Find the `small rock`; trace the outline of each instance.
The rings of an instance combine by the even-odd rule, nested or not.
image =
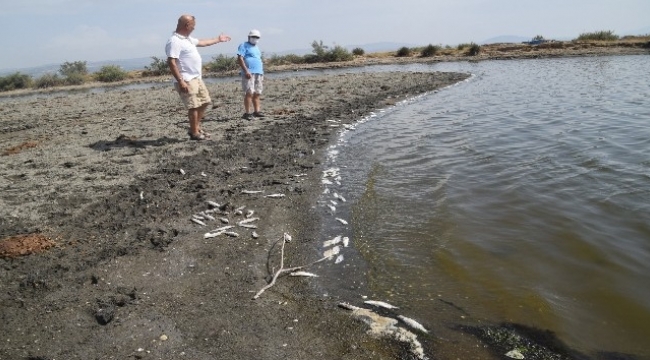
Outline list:
[[[162,341],[166,341],[168,340],[168,336],[164,334],[160,336],[160,340]]]
[[[505,356],[515,359],[525,359],[524,355],[518,350],[516,349],[514,349],[505,354]]]

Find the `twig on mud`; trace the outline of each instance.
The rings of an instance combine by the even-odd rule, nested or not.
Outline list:
[[[282,241],[281,252],[280,267],[273,277],[270,283],[265,286],[259,291],[255,295],[252,300],[254,300],[260,297],[262,293],[271,287],[274,286],[277,279],[281,274],[290,273],[301,270],[331,258],[331,256],[325,257],[322,258],[306,265],[299,266],[290,268],[284,269],[284,247],[287,242],[287,233],[280,240]]]

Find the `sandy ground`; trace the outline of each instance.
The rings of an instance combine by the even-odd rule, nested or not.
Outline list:
[[[294,239],[285,245],[285,265],[302,265],[318,259],[311,250],[319,234],[319,219],[314,206],[320,191],[324,150],[340,129],[331,125],[352,123],[372,111],[411,96],[443,87],[466,78],[467,74],[433,73],[383,73],[268,79],[262,101],[267,118],[248,122],[240,118],[242,112],[240,86],[236,80],[208,86],[215,102],[203,122],[205,130],[213,134],[211,141],[199,142],[188,140],[185,112],[171,85],[132,90],[114,89],[104,93],[61,93],[46,97],[0,98],[0,359],[390,359],[410,357],[407,347],[367,335],[368,326],[337,306],[337,300],[315,294],[308,278],[282,277],[256,300],[251,297],[267,284],[280,262],[278,239],[286,232]],[[252,209],[257,229],[234,227],[239,237],[220,236],[204,240],[204,234],[223,225],[222,220],[235,225]],[[208,200],[220,204],[203,226],[191,221],[193,215],[212,208]],[[435,349],[425,349],[427,356],[435,356]],[[285,194],[282,198],[264,197],[270,194]],[[331,260],[322,266],[337,266]],[[246,194],[244,190],[263,192]]]

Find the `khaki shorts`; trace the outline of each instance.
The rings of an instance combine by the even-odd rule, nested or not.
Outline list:
[[[262,74],[251,74],[251,78],[247,79],[245,75],[242,75],[242,89],[245,94],[250,92],[252,94],[262,94],[263,89],[263,85],[264,75]]]
[[[194,78],[188,82],[188,93],[182,92],[178,84],[179,83],[175,83],[175,87],[187,109],[193,109],[198,108],[204,105],[212,102],[207,88],[205,84],[201,78]]]

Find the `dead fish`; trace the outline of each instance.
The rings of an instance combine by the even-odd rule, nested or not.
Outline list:
[[[141,192],[139,196],[141,201],[142,200],[144,199],[143,192]]]
[[[203,216],[208,219],[212,221],[213,221],[217,220],[212,216],[204,212],[202,215]]]
[[[198,220],[204,220],[206,219],[202,216],[198,214],[194,214],[192,217]]]
[[[367,300],[363,302],[370,305],[371,305],[388,309],[400,309],[397,307],[382,301]]]
[[[219,219],[222,223],[227,224],[229,223],[229,220],[226,218],[221,218]]]
[[[336,218],[336,220],[345,225],[348,225],[348,222],[345,220],[340,218]]]
[[[311,277],[320,277],[317,275],[309,272],[303,271],[296,271],[289,274],[291,276]]]
[[[327,203],[327,207],[333,212],[336,212],[336,207],[332,205],[328,204]]]
[[[323,179],[322,182],[322,184],[328,185],[332,185],[334,183],[330,181],[331,180]]]
[[[397,318],[412,328],[421,331],[428,334],[428,330],[422,325],[416,321],[410,318],[406,317],[402,315],[398,315]]]
[[[249,219],[242,220],[237,223],[239,224],[245,224],[255,221],[259,220],[259,218],[247,218]]]
[[[250,210],[246,213],[245,217],[247,218],[251,218],[254,213],[254,210]]]
[[[334,193],[334,197],[343,202],[346,202],[346,199],[341,195],[337,193]]]
[[[343,237],[342,242],[343,240],[343,245],[344,247],[348,247],[349,243],[349,237]]]
[[[252,238],[256,239],[259,238],[259,234],[254,231],[253,231],[251,235],[252,237]]]
[[[213,201],[208,200],[207,203],[209,205],[213,208],[219,208],[221,205]]]
[[[285,197],[285,194],[275,193],[277,194],[272,194],[264,196],[267,198],[281,198]]]
[[[202,226],[206,226],[206,224],[202,221],[193,217],[192,216],[191,221]]]
[[[229,236],[232,237],[239,237],[239,234],[235,232],[229,231],[225,232],[224,233],[224,234]]]
[[[203,177],[207,177],[207,175],[203,172],[202,171],[200,175]]]
[[[292,239],[291,235],[287,234],[289,233],[284,233],[284,241],[287,242],[287,243],[292,241]]]
[[[338,204],[336,201],[332,200],[330,200],[330,203],[335,206],[335,205],[339,205]]]
[[[327,250],[324,252],[323,256],[329,258],[335,255],[338,255],[340,251],[340,247],[338,246],[336,246],[332,248]]]
[[[345,309],[353,311],[356,310],[360,309],[360,308],[347,303],[338,303],[338,306]]]
[[[213,233],[216,232],[220,232],[228,230],[234,228],[234,226],[232,225],[227,225],[229,226],[224,226],[213,230],[209,232]]]
[[[244,224],[238,223],[238,226],[250,229],[257,229],[258,227],[257,225],[249,224]]]
[[[335,260],[335,264],[339,264],[340,263],[344,260],[344,256],[341,254],[340,256],[339,254]]]
[[[240,193],[247,194],[256,194],[261,193],[264,191],[258,190],[242,190],[242,192]]]
[[[328,246],[339,244],[337,243],[341,242],[341,236],[336,236],[336,237],[330,240],[325,241],[323,244],[324,247],[330,247]]]
[[[330,193],[330,189],[329,188],[325,188],[323,192],[323,194],[329,194]]]
[[[204,239],[207,239],[216,237],[221,235],[225,233],[225,231],[219,231],[217,232],[209,232],[204,234]]]
[[[179,171],[182,175],[185,175],[185,171],[181,168]]]

